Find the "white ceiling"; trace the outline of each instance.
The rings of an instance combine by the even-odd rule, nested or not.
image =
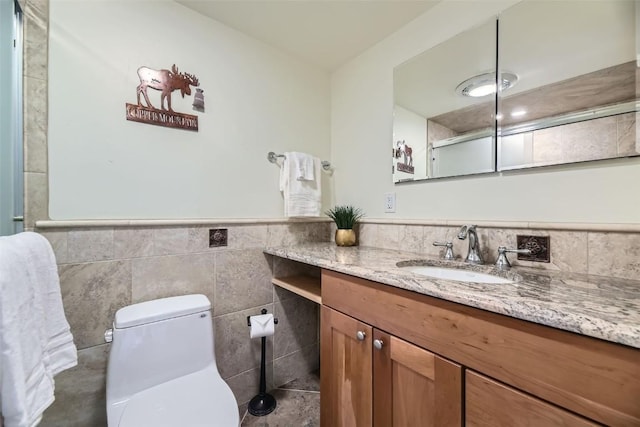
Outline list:
[[[265,0],[175,0],[191,9],[300,58],[328,70],[332,71],[383,39],[435,5],[439,0]]]

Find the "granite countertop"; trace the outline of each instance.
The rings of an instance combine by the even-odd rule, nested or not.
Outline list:
[[[338,247],[333,243],[316,243],[289,247],[269,247],[265,249],[266,253],[419,293],[509,316],[633,347],[640,348],[640,281],[607,277],[516,267],[508,272],[499,272],[489,265],[474,266],[457,261],[446,261],[416,253],[367,247]],[[432,278],[415,274],[397,267],[396,262],[422,260],[429,265],[457,267],[493,274],[514,279],[514,284],[490,284],[470,283]]]

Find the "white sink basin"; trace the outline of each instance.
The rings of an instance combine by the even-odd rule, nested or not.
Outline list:
[[[483,283],[490,284],[504,284],[513,283],[513,281],[502,277],[492,275],[468,270],[430,266],[405,266],[401,269],[410,271],[417,274],[439,279],[467,282]]]

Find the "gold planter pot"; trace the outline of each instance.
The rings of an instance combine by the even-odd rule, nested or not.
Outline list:
[[[338,246],[354,246],[356,243],[356,235],[354,229],[337,229],[335,235],[335,241]]]

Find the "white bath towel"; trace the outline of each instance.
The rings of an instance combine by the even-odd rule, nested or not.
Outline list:
[[[320,216],[321,208],[321,173],[320,171],[321,163],[319,159],[315,157],[307,155],[312,159],[313,167],[313,179],[307,180],[299,180],[298,178],[300,169],[298,160],[302,158],[301,153],[286,152],[280,173],[280,191],[282,191],[284,200],[284,215],[287,217],[299,217]]]
[[[30,427],[38,424],[44,411],[54,400],[54,375],[77,364],[77,353],[63,309],[58,273],[54,255],[48,241],[38,233],[26,232],[12,236],[0,237],[0,410],[4,419],[4,427]]]

